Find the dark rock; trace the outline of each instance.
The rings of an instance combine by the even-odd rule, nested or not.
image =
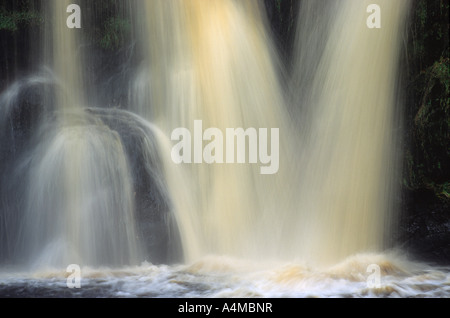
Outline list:
[[[413,257],[423,261],[435,263],[441,265],[450,265],[450,204],[449,200],[442,199],[436,196],[433,191],[421,190],[407,193],[409,198],[405,201],[405,212],[401,219],[399,235],[399,241],[402,246]]]
[[[53,83],[51,74],[27,78],[12,85],[0,98],[0,173],[2,177],[0,184],[0,261],[7,262],[13,258],[16,241],[20,231],[21,217],[25,208],[25,199],[29,173],[33,166],[28,158],[42,143],[45,138],[60,126],[54,100],[55,92],[59,87]],[[79,117],[79,125],[106,125],[113,133],[117,133],[121,140],[129,163],[135,197],[135,214],[139,240],[145,251],[144,259],[155,264],[179,262],[182,258],[181,243],[177,226],[173,216],[171,203],[162,169],[157,141],[152,126],[140,117],[129,112],[111,108],[97,109],[90,108],[83,113],[75,112],[71,115],[75,118]]]
[[[141,239],[145,246],[149,261],[153,263],[170,263],[180,261],[182,257],[181,244],[180,238],[176,223],[172,214],[171,200],[164,178],[162,164],[159,154],[159,147],[152,126],[147,122],[133,113],[116,109],[88,109],[87,113],[93,114],[99,118],[111,129],[117,132],[121,138],[127,154],[133,179],[133,186],[135,190],[135,205],[138,226]]]

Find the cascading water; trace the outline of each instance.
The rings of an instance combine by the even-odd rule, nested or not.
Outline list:
[[[223,131],[231,127],[280,127],[280,169],[275,176],[263,176],[251,165],[234,166],[202,164],[191,166],[185,183],[177,175],[171,185],[171,192],[178,205],[178,223],[184,236],[183,243],[187,250],[200,249],[199,254],[214,253],[247,256],[300,258],[320,262],[335,262],[355,253],[366,251],[380,251],[384,246],[385,228],[391,217],[392,174],[393,116],[400,37],[408,2],[383,2],[383,29],[367,28],[365,11],[370,3],[349,1],[334,3],[319,1],[302,1],[302,15],[314,18],[318,12],[324,12],[323,25],[309,19],[301,19],[298,28],[297,51],[294,56],[298,61],[293,76],[297,108],[306,108],[301,115],[297,131],[293,130],[286,118],[287,111],[277,71],[278,66],[258,3],[216,0],[207,3],[194,1],[147,1],[145,10],[140,10],[149,22],[142,41],[148,44],[150,61],[148,99],[137,103],[139,112],[170,132],[177,127],[187,127],[194,132],[194,120],[202,120],[204,128],[217,127]],[[179,193],[191,191],[186,202]],[[138,87],[144,87],[141,77]],[[297,165],[293,156],[300,158]],[[340,45],[341,41],[352,45]]]
[[[149,92],[149,96],[133,104],[137,106],[136,111],[158,125],[170,136],[172,130],[178,127],[186,127],[194,134],[194,121],[201,120],[203,130],[210,128],[219,129],[225,136],[226,128],[269,128],[281,128],[279,147],[281,161],[274,177],[260,174],[260,165],[248,164],[225,164],[225,152],[218,161],[223,163],[191,165],[177,168],[168,155],[167,168],[171,193],[176,205],[178,222],[187,256],[191,260],[206,254],[213,253],[252,257],[266,257],[278,254],[285,207],[285,203],[292,202],[285,187],[273,187],[291,179],[283,179],[289,172],[291,134],[289,124],[283,110],[284,104],[274,50],[271,46],[260,5],[253,1],[147,1],[142,3],[144,8],[139,10],[147,21],[147,29],[141,32],[142,42],[148,45],[149,67],[142,71],[150,77],[140,76],[135,89],[139,98],[143,97],[142,91]],[[197,146],[203,157],[203,148],[210,142],[206,140]],[[185,175],[184,179],[172,173],[174,169]],[[203,131],[197,131],[201,139],[203,139]],[[276,137],[268,135],[269,149],[271,139]],[[225,145],[228,140],[220,143]]]
[[[57,296],[68,274],[60,271],[73,263],[83,267],[81,295],[132,297],[293,297],[316,296],[439,296],[448,295],[448,270],[411,262],[383,251],[395,216],[392,199],[395,194],[395,129],[396,88],[401,36],[410,1],[377,0],[382,12],[382,29],[369,29],[366,24],[368,0],[301,0],[292,70],[285,71],[272,42],[262,1],[218,0],[146,0],[124,4],[134,26],[134,44],[142,60],[131,83],[120,85],[120,96],[128,95],[129,105],[109,106],[91,107],[109,93],[99,89],[108,86],[92,80],[93,52],[81,43],[83,31],[66,28],[68,0],[52,0],[43,6],[48,23],[42,39],[45,71],[11,85],[0,97],[0,195],[0,262],[11,266],[0,277],[0,295],[17,296],[17,286],[47,286],[44,296]],[[178,128],[188,130],[192,139],[179,155],[191,154],[192,163],[175,164],[173,158]],[[382,287],[367,287],[367,266],[377,264],[383,277]],[[239,148],[239,138],[227,130],[248,129],[244,148]],[[12,274],[10,268],[24,265],[26,273]],[[80,1],[83,10],[93,2]],[[180,265],[155,265],[182,261]],[[227,148],[231,136],[235,145]],[[89,77],[91,87],[84,87]]]
[[[44,47],[43,47],[45,63],[51,66],[58,80],[61,84],[63,89],[56,92],[56,98],[57,108],[64,114],[71,110],[84,107],[83,80],[83,73],[80,65],[84,64],[83,54],[80,47],[81,39],[81,32],[77,29],[68,29],[66,23],[66,10],[71,3],[69,0],[55,1],[48,1],[44,6],[48,21],[44,35],[43,41]],[[66,116],[66,120],[70,120],[71,116]]]
[[[36,147],[32,154],[24,157],[29,170],[25,210],[21,224],[18,240],[18,249],[21,255],[26,255],[27,261],[34,266],[66,266],[71,263],[91,265],[122,265],[136,262],[138,246],[135,237],[131,177],[126,156],[119,135],[110,129],[99,120],[89,118],[85,112],[82,79],[83,53],[81,49],[80,31],[66,28],[66,11],[71,1],[48,1],[49,21],[53,21],[47,28],[44,51],[60,87],[53,92],[54,96],[44,96],[44,103],[49,104],[54,97],[54,112],[45,114],[36,143]]]
[[[84,62],[79,30],[66,28],[66,11],[71,2],[56,0],[43,5],[47,23],[43,41],[44,62],[52,70],[51,74],[41,75],[51,88],[41,92],[33,92],[36,105],[32,105],[28,111],[36,114],[36,118],[29,119],[35,128],[30,134],[29,150],[19,153],[14,163],[14,169],[10,177],[22,181],[10,191],[21,191],[23,197],[12,203],[20,208],[9,206],[5,208],[11,220],[3,229],[6,233],[10,262],[33,267],[65,267],[71,263],[94,266],[104,265],[115,266],[139,263],[142,259],[141,247],[138,243],[135,216],[135,196],[128,155],[122,142],[124,135],[120,136],[117,130],[128,121],[135,123],[129,118],[122,119],[117,116],[114,122],[105,123],[107,118],[94,111],[89,112],[85,106],[82,66]],[[22,105],[19,96],[13,92],[11,99],[4,106],[4,115],[11,120]],[[40,81],[30,82],[23,84],[22,90],[34,90],[33,85],[39,89]],[[12,134],[19,135],[20,130],[13,126]],[[53,85],[53,80],[59,84]]]
[[[311,255],[319,261],[332,262],[362,251],[382,251],[386,246],[386,239],[390,237],[391,222],[395,220],[392,198],[396,196],[396,157],[395,112],[402,107],[396,96],[401,35],[409,5],[409,1],[377,1],[382,10],[382,28],[372,29],[366,25],[367,16],[359,14],[371,5],[371,1],[340,1],[332,4],[321,1],[302,1],[302,14],[313,18],[317,12],[325,12],[323,30],[317,30],[317,24],[307,19],[299,19],[296,55],[298,59],[294,74],[294,91],[299,85],[301,94],[297,96],[298,105],[303,111],[299,119],[299,132],[303,141],[302,182],[298,192],[300,197],[298,210],[300,226],[299,241],[309,242],[301,245],[302,255]],[[302,30],[313,30],[312,35]]]

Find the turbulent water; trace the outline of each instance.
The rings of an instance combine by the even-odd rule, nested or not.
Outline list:
[[[343,297],[347,298],[376,297],[450,297],[450,269],[429,266],[390,255],[363,254],[351,257],[333,266],[324,268],[311,267],[302,262],[260,262],[256,263],[223,256],[210,256],[188,265],[163,265],[157,266],[147,263],[134,267],[124,267],[117,269],[105,268],[82,268],[81,272],[82,276],[80,289],[68,289],[67,284],[68,274],[63,270],[48,269],[35,272],[12,272],[0,274],[0,295],[7,297],[67,297],[172,298],[286,298]],[[380,264],[381,280],[379,287],[368,286],[369,275],[366,270],[369,264]]]
[[[136,47],[142,57],[132,79],[121,87],[130,104],[112,108],[94,104],[102,93],[83,87],[91,60],[79,31],[65,28],[67,1],[53,0],[43,7],[48,23],[43,34],[42,48],[44,71],[12,84],[0,97],[0,170],[2,174],[0,222],[0,296],[51,297],[450,297],[450,269],[410,261],[399,252],[384,252],[396,217],[392,199],[396,193],[395,110],[402,107],[397,90],[400,43],[410,1],[378,1],[382,9],[382,29],[369,29],[366,25],[368,1],[301,1],[292,70],[285,71],[272,40],[262,1],[214,0],[148,0],[130,4]],[[267,162],[251,163],[252,153],[233,156],[218,151],[218,133],[233,128],[268,130],[278,142],[265,146],[258,137],[258,159],[267,159],[269,148],[277,166],[273,174],[260,173]],[[186,127],[193,135],[192,164],[174,164],[171,153],[174,143],[172,131]],[[65,271],[68,264],[80,264],[81,289],[69,289],[67,283],[73,273]],[[203,146],[216,144],[214,155],[204,156]],[[216,164],[205,163],[214,156]],[[239,151],[237,146],[226,150]]]
[[[279,168],[273,176],[260,175],[260,164],[250,164],[249,153],[244,154],[244,163],[227,164],[230,153],[224,151],[214,164],[175,165],[169,157],[165,164],[168,184],[172,197],[186,257],[190,260],[212,253],[261,258],[278,255],[281,251],[280,246],[287,239],[280,232],[293,203],[289,186],[274,188],[273,184],[291,184],[289,176],[294,150],[290,143],[294,135],[284,109],[284,100],[277,67],[275,49],[271,42],[260,3],[253,1],[178,1],[160,1],[144,1],[144,10],[140,11],[141,24],[146,26],[139,36],[145,45],[148,65],[137,79],[135,85],[135,111],[157,125],[169,136],[177,127],[184,127],[203,138],[203,131],[194,132],[196,120],[201,120],[204,131],[211,128],[224,133],[223,146],[230,140],[224,136],[227,128],[266,128],[270,132],[272,128],[281,128],[279,143]],[[193,151],[200,147],[201,156],[209,141],[218,142],[216,137],[205,138],[203,145],[194,145]]]
[[[187,127],[198,140],[194,121],[202,120],[203,130],[212,127],[223,132],[228,128],[280,128],[279,168],[274,175],[262,176],[256,164],[234,164],[192,164],[179,167],[167,160],[166,165],[169,190],[173,195],[174,208],[186,257],[190,260],[212,253],[259,258],[290,259],[301,256],[311,261],[332,263],[358,252],[382,250],[386,245],[395,216],[392,199],[395,195],[396,166],[395,139],[395,109],[402,107],[396,98],[401,37],[409,1],[379,1],[383,11],[383,26],[380,30],[367,28],[367,11],[370,1],[303,1],[298,25],[292,84],[293,105],[289,105],[282,86],[280,64],[271,40],[262,8],[257,1],[160,1],[146,1],[140,13],[144,29],[140,34],[148,64],[136,80],[134,110],[161,128],[169,136],[176,127]],[[289,119],[290,107],[302,111]],[[206,146],[210,136],[199,147]]]
[[[409,7],[409,1],[376,1],[382,11],[382,28],[373,30],[366,26],[367,15],[360,15],[371,5],[371,1],[350,1],[302,1],[296,43],[296,63],[293,85],[296,92],[299,87],[301,93],[295,95],[297,105],[301,112],[297,117],[301,141],[298,145],[302,150],[297,223],[298,242],[309,241],[301,246],[302,255],[318,254],[314,256],[319,262],[333,262],[354,253],[370,250],[383,250],[392,234],[392,227],[397,215],[393,200],[397,192],[398,169],[397,158],[398,118],[394,115],[403,107],[398,95],[399,63],[404,23]],[[311,18],[317,15],[321,16],[319,23]]]

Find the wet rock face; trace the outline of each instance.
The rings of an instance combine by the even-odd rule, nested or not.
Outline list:
[[[49,77],[39,77],[22,81],[0,96],[0,108],[2,115],[0,126],[0,171],[2,178],[0,185],[0,262],[14,263],[21,261],[15,259],[16,242],[19,235],[25,208],[26,190],[33,164],[31,162],[32,152],[44,150],[40,149],[44,137],[61,125],[55,110],[53,96],[57,87]],[[80,113],[74,112],[73,116],[81,117],[76,124],[95,125],[105,127],[118,136],[122,142],[129,166],[134,197],[134,213],[138,239],[142,250],[142,260],[156,264],[179,262],[182,257],[180,239],[175,221],[172,215],[170,199],[166,187],[160,159],[158,145],[150,124],[132,113],[110,108],[103,109],[86,109]]]
[[[423,190],[408,193],[409,198],[406,202],[405,211],[404,215],[400,223],[400,236],[398,240],[402,247],[414,257],[420,260],[436,263],[442,265],[450,265],[450,204],[449,200],[441,199],[435,196],[434,192]]]
[[[88,109],[86,113],[93,114],[112,130],[116,131],[119,135],[125,148],[132,176],[135,200],[135,212],[140,240],[143,244],[148,261],[156,264],[177,262],[182,259],[181,244],[177,226],[172,213],[171,201],[164,178],[162,163],[160,157],[158,143],[150,125],[139,117],[131,113],[115,109]]]

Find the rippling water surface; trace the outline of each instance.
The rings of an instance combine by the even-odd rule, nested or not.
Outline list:
[[[3,270],[0,279],[0,297],[70,297],[147,298],[262,298],[293,298],[318,297],[322,298],[337,297],[402,297],[450,297],[450,268],[435,267],[409,261],[393,256],[367,254],[351,257],[336,265],[320,269],[311,267],[301,262],[280,263],[276,262],[251,262],[220,256],[211,256],[189,265],[157,266],[145,262],[139,266],[115,269],[105,268],[82,268],[81,289],[68,289],[67,284],[68,273],[64,270],[49,269],[32,272],[16,272],[9,270]],[[381,275],[379,288],[370,288],[368,282],[372,273],[366,269],[373,263],[379,266]]]

